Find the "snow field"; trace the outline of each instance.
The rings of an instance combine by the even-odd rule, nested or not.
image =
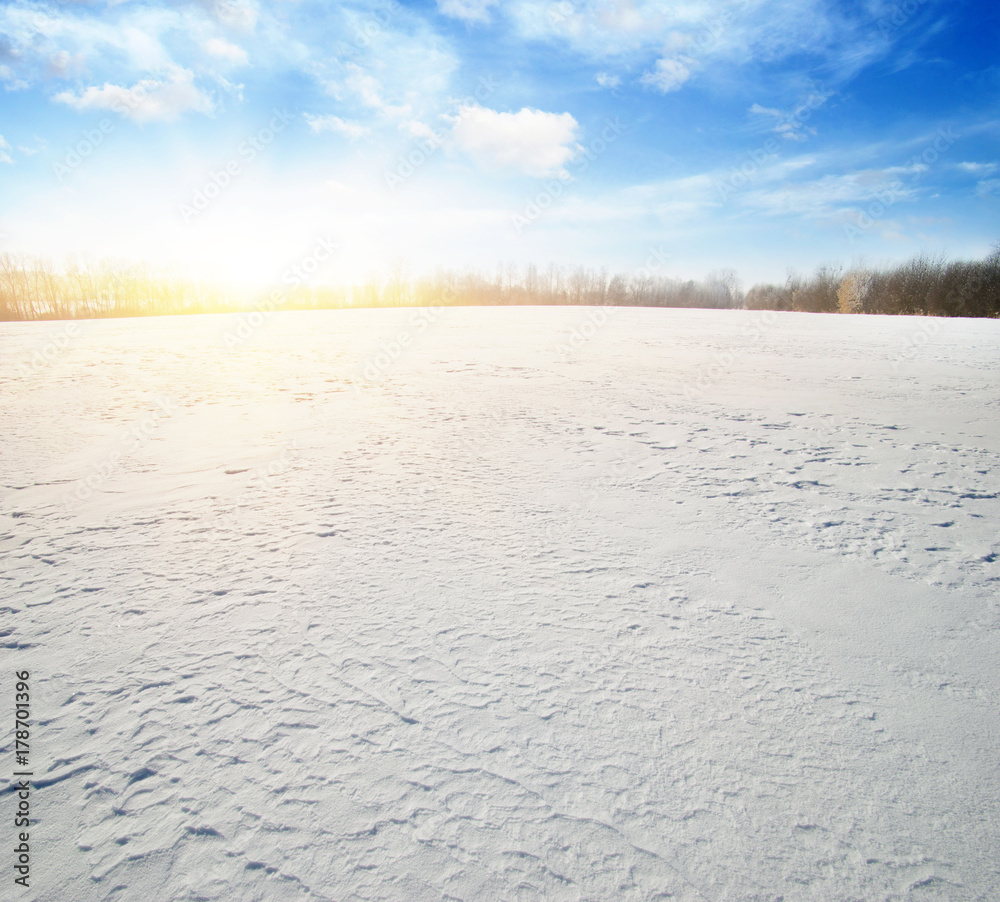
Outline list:
[[[921,319],[621,308],[594,329],[593,311],[577,308],[450,308],[429,319],[404,309],[275,314],[234,345],[234,318],[210,316],[89,322],[42,365],[25,366],[64,324],[0,324],[3,661],[33,671],[35,768],[33,890],[23,898],[90,900],[992,900],[1000,890],[997,862],[1000,522],[1000,322],[943,320],[931,335]]]

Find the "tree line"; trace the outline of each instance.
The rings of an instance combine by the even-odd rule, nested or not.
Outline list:
[[[952,261],[924,256],[887,268],[822,266],[808,279],[790,272],[784,284],[756,284],[745,293],[733,270],[717,270],[701,280],[679,280],[643,269],[631,274],[611,274],[605,269],[575,267],[499,264],[494,272],[437,270],[433,275],[411,278],[402,259],[395,259],[387,273],[350,286],[298,285],[269,292],[268,309],[318,309],[356,307],[454,305],[589,305],[774,310],[810,312],[1000,317],[1000,248],[999,244],[983,261]],[[65,319],[221,312],[251,309],[261,301],[241,291],[188,279],[174,272],[154,269],[146,265],[107,260],[81,263],[72,259],[59,271],[41,257],[0,253],[0,320]]]
[[[954,317],[1000,317],[1000,245],[996,245],[986,259],[970,261],[952,261],[920,255],[897,265],[881,269],[858,266],[845,271],[831,266],[819,267],[809,280],[791,272],[783,285],[757,284],[747,292],[744,302],[746,308],[813,312],[835,312],[857,314],[922,315]]]

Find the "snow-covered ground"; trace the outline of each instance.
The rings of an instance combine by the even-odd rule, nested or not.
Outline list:
[[[31,668],[33,709],[32,889],[12,888],[12,827],[3,831],[3,897],[20,900],[776,900],[997,900],[1000,884],[1000,322],[705,311],[562,308],[294,312],[259,318],[211,316],[75,323],[0,324],[2,623],[4,770],[12,771],[13,669]],[[0,795],[5,825],[14,798]]]

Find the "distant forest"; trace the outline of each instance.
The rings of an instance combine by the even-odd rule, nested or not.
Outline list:
[[[43,259],[7,253],[0,255],[0,320],[39,320],[230,312],[255,309],[322,309],[351,307],[501,305],[596,305],[797,311],[820,313],[891,314],[1000,318],[1000,243],[983,261],[956,261],[920,256],[898,265],[881,268],[823,266],[808,278],[790,272],[784,284],[757,284],[744,292],[734,271],[720,270],[699,281],[684,281],[641,270],[630,275],[610,274],[603,269],[499,265],[494,273],[440,271],[431,277],[410,278],[402,261],[395,261],[387,276],[369,279],[365,284],[341,287],[309,286],[297,278],[255,297],[159,272],[147,266],[117,262],[72,263],[58,271]]]

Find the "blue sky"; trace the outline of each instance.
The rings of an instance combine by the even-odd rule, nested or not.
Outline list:
[[[273,281],[325,239],[339,248],[315,279],[324,283],[361,279],[402,257],[414,275],[438,266],[494,268],[498,262],[582,264],[627,271],[653,258],[662,273],[694,279],[722,266],[736,269],[746,284],[823,264],[899,260],[921,251],[961,257],[984,255],[1000,238],[1000,19],[995,3],[754,0],[656,3],[639,0],[435,0],[335,4],[290,0],[199,0],[165,3],[113,2],[4,3],[0,14],[0,250],[46,254],[58,263],[69,254],[139,259],[233,282]]]

